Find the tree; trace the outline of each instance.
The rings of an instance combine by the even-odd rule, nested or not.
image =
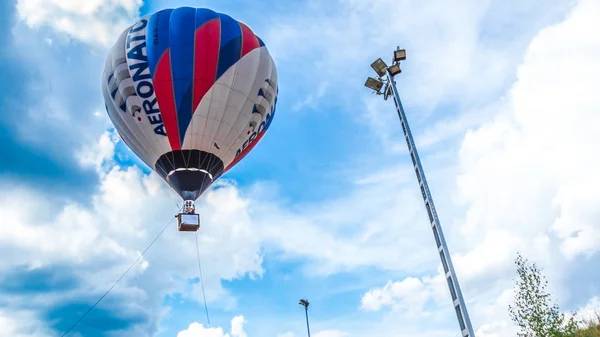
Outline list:
[[[521,329],[517,336],[524,337],[571,337],[576,336],[577,330],[577,323],[574,318],[575,312],[570,318],[566,319],[564,313],[561,313],[557,305],[551,303],[550,294],[546,292],[546,287],[548,283],[535,263],[530,263],[518,253],[515,261],[519,278],[516,282],[515,289],[515,301],[514,306],[509,305],[509,313],[513,322]]]

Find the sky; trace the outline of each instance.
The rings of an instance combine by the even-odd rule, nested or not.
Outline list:
[[[516,272],[513,261],[518,252],[542,267],[553,297],[563,310],[586,314],[600,307],[600,177],[597,173],[600,162],[600,62],[600,0],[469,0],[449,1],[347,0],[242,1],[144,0],[2,0],[0,10],[0,257],[0,336],[61,336],[122,274],[167,224],[167,230],[109,294],[71,332],[69,336],[298,337],[306,334],[304,308],[297,304],[300,298],[308,298],[311,334],[316,337],[400,336],[445,337],[461,336],[422,200],[393,103],[370,93],[362,84],[372,73],[369,64],[379,56],[388,61],[397,45],[408,51],[397,82],[477,337],[515,336],[517,331],[508,314]],[[277,65],[280,89],[276,116],[267,134],[248,156],[196,202],[202,225],[197,235],[210,325],[205,315],[194,234],[177,232],[173,217],[181,203],[177,195],[121,142],[104,109],[100,80],[107,52],[122,31],[142,15],[177,6],[207,7],[246,23],[264,41]]]

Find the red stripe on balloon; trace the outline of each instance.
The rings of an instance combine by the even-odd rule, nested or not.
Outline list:
[[[195,31],[194,69],[193,94],[193,114],[201,100],[209,89],[214,85],[219,57],[220,39],[220,20],[217,18],[209,21],[204,24]]]
[[[252,143],[249,144],[230,164],[224,169],[223,173],[227,172],[228,170],[234,166],[246,156],[256,145],[264,135],[266,133],[266,129],[259,134],[257,136]]]
[[[244,24],[240,22],[239,24],[240,24],[242,31],[242,50],[240,58],[244,56],[251,51],[259,47],[260,45],[258,39],[251,29]]]
[[[162,117],[166,131],[172,150],[180,150],[181,148],[176,112],[172,74],[170,63],[170,49],[167,49],[158,62],[154,74],[153,80],[155,88],[155,92],[161,111]]]

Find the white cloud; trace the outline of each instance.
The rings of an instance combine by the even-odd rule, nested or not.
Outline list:
[[[571,183],[560,187],[554,200],[554,205],[560,208],[560,214],[555,221],[552,227],[553,232],[564,241],[562,242],[561,249],[568,258],[572,259],[584,254],[589,257],[595,253],[600,249],[600,230],[597,219],[600,217],[600,213],[597,209],[597,203],[600,199],[600,194],[597,189],[600,188],[600,179],[597,175],[589,174],[591,176],[578,178]]]
[[[336,330],[323,330],[314,334],[313,336],[318,337],[344,337],[348,335],[348,333],[343,332]]]
[[[372,289],[363,295],[361,302],[361,306],[363,310],[377,311],[386,306],[392,307],[393,311],[401,311],[411,313],[420,313],[429,297],[426,287],[418,278],[409,277],[401,281],[393,282],[389,280],[384,287]]]
[[[287,332],[282,334],[277,335],[277,337],[294,337],[294,334],[291,332]]]
[[[241,316],[236,316],[232,319],[230,333],[224,332],[222,328],[205,327],[201,324],[196,322],[192,323],[186,330],[180,331],[177,335],[177,337],[247,337],[244,327],[245,320],[243,315],[239,315]]]
[[[483,337],[502,337],[511,335],[514,333],[513,329],[509,326],[511,323],[504,321],[499,322],[495,322],[490,324],[484,324],[475,332],[476,336]]]
[[[114,39],[137,17],[139,8],[142,4],[142,0],[112,0],[108,1],[98,0],[88,0],[84,1],[72,0],[19,0],[17,4],[17,10],[20,19],[25,21],[29,27],[36,28],[48,26],[57,32],[90,44],[96,44],[107,47],[114,43]]]
[[[41,337],[48,336],[49,333],[44,325],[37,321],[35,312],[24,310],[4,310],[0,309],[0,326],[3,328],[0,331],[0,337]]]
[[[87,146],[80,150],[78,157],[80,165],[84,167],[93,167],[99,173],[104,173],[103,164],[111,164],[114,153],[114,144],[118,142],[119,138],[117,131],[112,132],[106,131],[100,137],[97,143],[90,147]]]

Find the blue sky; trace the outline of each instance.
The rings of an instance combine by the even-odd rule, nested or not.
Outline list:
[[[393,103],[382,101],[362,86],[376,57],[389,59],[397,44],[409,51],[398,85],[433,194],[477,336],[510,336],[516,331],[507,314],[515,272],[512,261],[518,250],[543,267],[556,300],[566,311],[600,309],[597,266],[600,261],[600,226],[597,205],[600,201],[599,146],[600,70],[597,63],[600,8],[596,0],[543,1],[437,1],[412,2],[391,0],[287,1],[176,1],[124,0],[107,4],[102,1],[12,0],[0,3],[0,143],[0,255],[7,257],[0,262],[0,323],[6,336],[58,336],[113,283],[177,211],[178,197],[121,143],[104,111],[99,79],[108,50],[120,32],[136,18],[163,8],[181,6],[209,7],[246,23],[265,41],[278,67],[280,89],[276,118],[260,145],[196,203],[203,219],[199,237],[211,328],[207,326],[199,283],[194,236],[177,232],[174,223],[123,280],[74,330],[72,336],[285,337],[304,336],[306,328],[300,298],[310,299],[311,332],[317,337],[365,336],[459,336],[458,327]]]

